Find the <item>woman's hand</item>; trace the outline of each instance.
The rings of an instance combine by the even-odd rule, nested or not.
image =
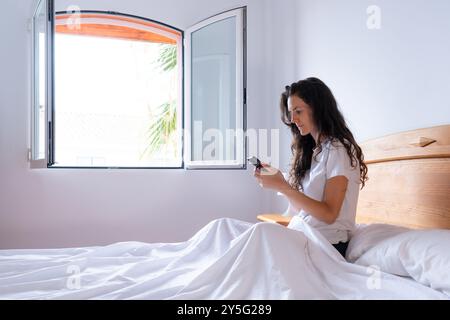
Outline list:
[[[261,169],[255,168],[254,172],[254,176],[258,181],[261,187],[278,191],[280,191],[291,187],[288,183],[284,178],[281,172],[277,169],[265,163],[262,163],[263,168]]]

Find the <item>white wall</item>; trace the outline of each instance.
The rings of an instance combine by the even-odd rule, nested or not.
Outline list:
[[[185,240],[201,227],[213,219],[227,216],[249,221],[256,221],[255,216],[268,206],[270,191],[260,189],[252,175],[252,170],[193,171],[177,170],[103,170],[61,169],[29,170],[26,158],[29,138],[28,119],[30,108],[30,63],[31,59],[30,34],[27,30],[27,21],[32,15],[34,0],[2,0],[0,68],[0,248],[29,248],[101,245],[119,241],[136,240],[150,242],[169,242]],[[267,98],[262,92],[267,92],[266,74],[264,5],[263,1],[254,0],[210,1],[206,0],[184,1],[179,0],[151,1],[138,0],[130,1],[110,1],[112,10],[149,17],[183,29],[214,14],[239,6],[248,5],[248,128],[266,128],[268,124],[264,112]],[[82,4],[81,9],[93,9]],[[67,1],[71,4],[82,2]]]
[[[279,34],[287,30],[282,37],[273,37],[271,59],[274,63],[271,104],[278,104],[279,94],[286,84],[311,76],[319,77],[331,88],[350,127],[358,142],[392,133],[450,123],[450,99],[446,96],[450,90],[450,1],[446,0],[369,0],[297,0],[291,0],[289,4],[281,6],[272,2],[270,12],[278,18],[271,20],[273,32]],[[272,127],[283,127],[281,155],[281,164],[289,163],[290,136],[278,117],[273,117]],[[370,15],[366,11],[370,5],[378,5],[381,13],[381,29],[368,30],[366,23]],[[285,201],[274,196],[272,212],[285,209]]]

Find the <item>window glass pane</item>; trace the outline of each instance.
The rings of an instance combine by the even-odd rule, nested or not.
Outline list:
[[[193,132],[192,139],[192,160],[196,161],[203,160],[236,160],[235,132],[236,128],[236,17],[231,17],[208,25],[192,33],[191,44],[191,82],[192,88],[191,103],[192,109],[191,124]],[[201,140],[195,132],[201,132]]]
[[[33,139],[32,146],[32,160],[45,159],[45,115],[46,93],[46,22],[46,11],[45,0],[41,0],[33,20],[34,34],[34,80],[33,129],[34,131],[32,135]]]
[[[57,19],[55,42],[55,161],[58,166],[87,166],[126,167],[181,166],[180,129],[178,122],[178,110],[181,106],[180,91],[180,68],[178,58],[181,39],[165,43],[164,37],[146,31],[142,28],[138,30],[130,28],[130,21],[125,21],[129,26],[111,25],[112,16],[108,15],[108,24],[103,23],[100,15],[96,14],[90,21],[95,18],[96,26],[92,27],[81,19],[80,25],[75,28]]]

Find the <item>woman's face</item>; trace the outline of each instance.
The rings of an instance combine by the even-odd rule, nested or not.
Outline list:
[[[312,111],[311,107],[307,104],[300,98],[292,94],[288,99],[288,109],[290,116],[290,121],[296,124],[299,130],[301,135],[304,136],[311,133],[314,137],[315,129],[313,118]]]

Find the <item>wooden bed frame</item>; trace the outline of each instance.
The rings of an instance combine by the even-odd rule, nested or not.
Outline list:
[[[403,226],[411,228],[431,228],[450,229],[450,125],[444,125],[393,134],[361,143],[369,178],[365,186],[360,192],[358,203],[356,223],[383,223]],[[258,220],[275,222],[285,225],[289,223],[290,217],[277,214],[258,215]]]

